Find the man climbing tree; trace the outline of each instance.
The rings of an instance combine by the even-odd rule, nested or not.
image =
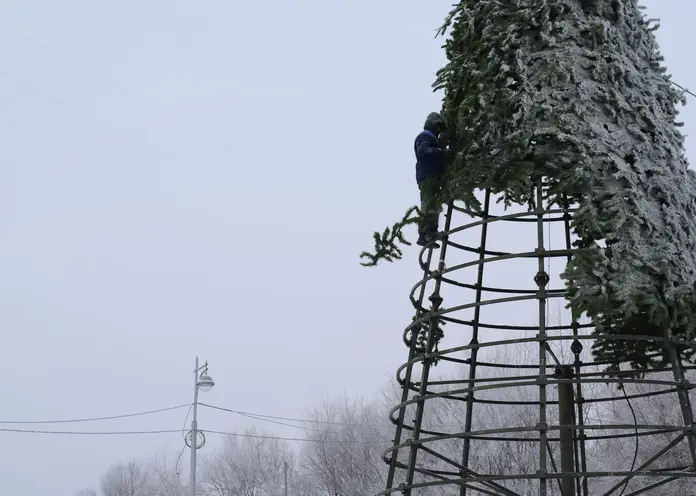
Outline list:
[[[415,139],[414,148],[417,161],[416,166],[416,179],[420,191],[421,205],[421,214],[419,222],[419,237],[417,241],[417,245],[435,248],[440,247],[434,242],[443,236],[438,231],[438,225],[440,209],[439,193],[441,186],[441,178],[445,164],[445,149],[446,143],[442,143],[441,135],[445,129],[444,121],[439,113],[433,112],[427,116],[423,130]]]

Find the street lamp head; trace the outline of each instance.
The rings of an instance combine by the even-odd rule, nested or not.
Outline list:
[[[211,377],[205,373],[203,373],[199,378],[197,385],[203,392],[207,392],[211,390],[215,384]]]

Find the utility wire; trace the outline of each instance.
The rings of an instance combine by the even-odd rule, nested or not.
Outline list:
[[[0,424],[4,425],[15,424],[13,425],[24,424],[24,425],[31,424],[51,424],[74,423],[78,423],[99,421],[121,419],[142,416],[179,409],[190,406],[192,404],[189,403],[180,405],[154,410],[111,416],[62,420],[49,420],[27,421],[0,421]]]
[[[24,429],[0,428],[0,432],[22,433],[39,434],[66,435],[97,435],[101,436],[112,435],[135,435],[158,434],[180,433],[180,429],[172,430],[156,430],[134,431],[85,431],[56,431],[46,430]]]
[[[324,443],[362,444],[389,444],[389,441],[361,440],[351,440],[329,439],[296,438],[275,436],[257,435],[209,430],[201,430],[204,432],[214,434],[229,436],[263,439],[279,440],[303,442]]]
[[[285,417],[268,415],[235,410],[199,402],[198,405],[216,410],[223,411],[236,414],[254,419],[307,430],[317,431],[319,430],[295,425],[271,421],[274,420],[282,420],[292,422],[299,422],[312,424],[341,426],[352,427],[372,427],[393,428],[395,424],[389,423],[378,424],[376,423],[354,423],[334,421],[311,420],[296,418]],[[433,428],[438,427],[462,427],[463,423],[457,424],[424,424],[423,427]],[[337,435],[341,432],[335,432]]]
[[[199,406],[206,407],[215,410],[232,413],[252,419],[295,428],[318,432],[325,432],[316,428],[290,424],[285,422],[298,422],[312,424],[354,427],[394,427],[391,423],[378,424],[374,423],[353,423],[334,421],[311,420],[278,416],[235,410],[199,402]],[[191,411],[193,405],[189,403],[164,408],[110,416],[68,419],[32,420],[0,420],[0,425],[28,425],[81,423],[122,419],[143,416],[185,408],[188,408],[184,424],[186,424]],[[434,424],[429,427],[459,427],[461,424]],[[186,433],[186,425],[174,432]]]
[[[181,429],[165,430],[125,431],[103,431],[99,432],[79,431],[60,431],[25,429],[0,428],[0,432],[31,434],[62,435],[79,436],[91,436],[141,435],[181,433]],[[389,444],[388,441],[362,440],[319,439],[258,435],[251,434],[201,429],[199,431],[205,433],[236,437],[290,441],[317,443],[369,444]]]
[[[159,434],[186,433],[186,424],[182,429],[119,431],[61,431],[38,429],[24,429],[0,427],[0,432],[30,434],[57,435],[90,436],[147,435]],[[58,420],[23,421],[0,421],[1,425],[20,424],[50,424],[77,423],[120,419],[146,415],[179,409],[188,407],[185,422],[185,425],[193,405],[189,403],[155,410],[110,416],[74,419]],[[319,439],[258,435],[200,429],[200,431],[220,435],[253,438],[282,440],[287,441],[310,442],[321,443],[325,442],[334,443],[361,444],[385,444],[381,441],[365,440]],[[316,432],[325,432],[319,429],[295,425],[277,421],[270,419],[275,418],[283,420],[351,426],[378,426],[378,424],[351,424],[336,422],[320,422],[280,417],[275,417],[238,411],[200,403],[199,405],[214,409],[237,414],[254,419]],[[339,432],[326,432],[326,434],[342,434]],[[177,460],[177,465],[183,453],[183,449]],[[391,424],[383,424],[383,426],[391,426]]]
[[[274,420],[253,414],[246,414],[240,413],[242,416],[253,419],[275,424],[285,426],[296,428],[308,431],[319,432],[326,432],[321,429],[316,428],[312,427],[307,427]]]
[[[200,406],[220,411],[237,414],[251,419],[304,430],[311,432],[339,435],[344,434],[336,431],[325,431],[319,428],[292,424],[281,421],[298,422],[320,425],[327,425],[351,427],[371,427],[392,428],[394,424],[350,423],[344,422],[311,420],[267,415],[229,409],[199,402]],[[0,421],[0,425],[28,425],[81,423],[131,418],[180,409],[186,407],[188,408],[184,424],[186,424],[193,405],[189,403],[165,408],[140,412],[109,416],[72,419],[25,421]],[[71,435],[136,435],[180,433],[186,438],[186,425],[182,429],[174,430],[107,431],[96,432],[84,431],[60,431],[37,429],[0,428],[0,432],[36,434]],[[317,442],[345,442],[349,443],[353,441],[308,439],[289,437],[257,436],[263,438],[279,439],[290,441]],[[217,431],[207,431],[212,433],[230,436],[255,437],[251,435]],[[459,427],[459,424],[443,424],[438,427]],[[183,449],[177,459],[177,465],[183,454]],[[428,427],[437,427],[435,424]],[[368,441],[355,441],[361,443]],[[380,444],[379,440],[374,442]]]
[[[267,419],[277,420],[281,420],[293,422],[299,422],[312,424],[329,425],[353,427],[389,427],[393,429],[394,425],[390,423],[379,424],[371,423],[351,423],[335,421],[331,421],[311,420],[294,418],[268,415],[248,412],[240,411],[203,403],[198,405],[216,410],[228,412],[263,421],[272,422]],[[426,427],[461,427],[461,424],[431,424]],[[305,427],[277,422],[272,423],[305,429]],[[315,429],[307,429],[310,430],[317,430]]]
[[[634,409],[626,390],[626,386],[623,382],[619,382],[619,387],[621,390],[632,415],[635,429],[634,454],[630,470],[632,473],[636,465],[639,452],[639,447],[640,439],[638,427],[638,420]],[[621,363],[619,360],[616,344],[616,338],[612,342],[615,364],[617,371],[621,371]],[[628,487],[630,480],[629,478],[625,483],[619,496],[623,496]],[[609,323],[611,327],[611,322],[609,322]]]
[[[622,391],[624,396],[633,418],[635,429],[635,437],[634,454],[630,471],[633,472],[636,464],[639,452],[639,443],[638,420],[634,408],[626,391],[626,385],[622,383]],[[623,496],[627,488],[630,481],[628,479],[623,487],[621,492],[619,496]]]
[[[267,415],[240,411],[203,403],[197,403],[201,406],[217,410],[249,417],[254,417],[260,420],[266,419],[281,420],[295,422],[300,422],[314,424],[335,425],[342,426],[365,427],[393,427],[393,424],[372,424],[350,423],[331,421],[322,421],[310,420],[286,417]]]
[[[683,91],[691,96],[696,98],[696,93],[695,93],[688,89],[673,81],[671,81],[671,83]]]
[[[179,469],[179,464],[183,455],[184,451],[187,446],[186,437],[186,427],[189,416],[193,407],[193,402],[189,407],[184,421],[184,425],[181,431],[184,443],[175,464],[175,472],[178,476],[180,474]]]

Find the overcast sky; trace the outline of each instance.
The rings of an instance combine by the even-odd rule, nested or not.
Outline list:
[[[417,200],[411,143],[427,113],[440,107],[429,87],[445,59],[434,33],[450,7],[451,1],[381,0],[150,1],[1,0],[0,9],[0,327],[3,339],[0,420],[62,419],[119,414],[190,403],[194,356],[208,360],[217,386],[202,400],[229,408],[295,418],[324,395],[372,394],[407,356],[400,334],[412,315],[407,293],[419,276],[413,249],[403,262],[368,271],[358,265],[358,252],[371,246],[371,232],[395,220]],[[97,486],[100,474],[113,462],[182,448],[179,435],[93,437],[0,433],[0,492],[9,496],[67,496],[86,486]],[[680,84],[696,86],[693,58],[695,4],[689,0],[647,0],[650,14],[663,20],[658,35],[669,70]],[[182,429],[186,409],[119,422],[19,427],[76,430]],[[235,415],[201,411],[200,422],[205,428],[232,431],[250,424]],[[696,132],[695,101],[683,113],[687,134]]]

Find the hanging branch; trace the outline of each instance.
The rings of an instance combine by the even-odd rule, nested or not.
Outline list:
[[[405,237],[402,229],[409,225],[418,223],[420,219],[421,215],[420,211],[417,206],[412,206],[407,210],[402,219],[391,227],[386,227],[382,233],[376,232],[373,234],[374,242],[374,253],[363,251],[360,255],[360,259],[367,259],[361,265],[369,267],[375,266],[381,261],[393,262],[402,258],[403,254],[397,243],[408,246],[413,245]]]
[[[427,353],[428,334],[431,328],[431,324],[428,320],[420,323],[421,324],[411,330],[411,336],[415,333],[417,334],[415,346],[415,350],[419,353]],[[439,350],[439,344],[444,336],[444,332],[442,327],[447,323],[441,319],[437,319],[436,323],[432,327],[433,335],[431,352],[437,353]],[[439,358],[435,357],[431,359],[432,361],[432,365],[435,366],[439,363]],[[414,316],[413,320],[420,318],[420,316]]]

